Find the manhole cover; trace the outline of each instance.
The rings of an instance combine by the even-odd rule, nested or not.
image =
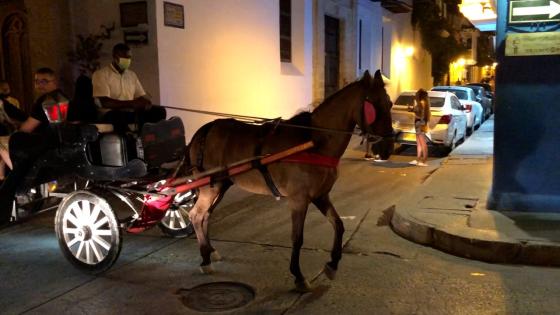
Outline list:
[[[193,289],[180,289],[178,293],[183,297],[181,297],[183,304],[191,309],[203,312],[216,312],[230,310],[244,306],[254,299],[255,293],[253,289],[249,286],[241,283],[231,282],[215,282],[200,285],[192,288]]]

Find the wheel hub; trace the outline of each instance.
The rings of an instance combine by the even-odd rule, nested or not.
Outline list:
[[[90,227],[88,226],[83,226],[77,233],[77,237],[82,241],[87,241],[91,239],[92,237],[92,232]]]

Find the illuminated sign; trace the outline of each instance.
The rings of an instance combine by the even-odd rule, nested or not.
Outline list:
[[[553,0],[513,0],[509,2],[509,24],[522,24],[554,22],[560,22],[560,5],[559,0],[551,1]]]
[[[508,34],[506,39],[505,56],[525,56],[548,55],[560,55],[560,32],[543,32],[539,33],[526,33]]]

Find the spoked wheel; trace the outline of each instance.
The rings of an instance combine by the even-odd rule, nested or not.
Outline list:
[[[160,221],[159,226],[163,233],[172,237],[179,238],[190,236],[194,233],[194,229],[188,215],[189,212],[193,207],[196,202],[199,193],[194,189],[175,196],[172,204],[166,213],[164,218]]]
[[[59,205],[55,219],[55,228],[60,248],[67,259],[79,269],[94,274],[106,271],[114,264],[120,253],[122,245],[122,237],[116,216],[105,199],[89,191],[76,191],[69,194]]]

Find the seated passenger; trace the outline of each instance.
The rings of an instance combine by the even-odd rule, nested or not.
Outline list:
[[[9,135],[16,131],[19,127],[23,121],[27,120],[27,115],[22,111],[13,105],[5,95],[0,95],[0,149],[3,147],[7,147],[7,142],[9,139]],[[5,164],[4,160],[0,158],[0,181],[3,181],[5,176]]]
[[[92,80],[83,74],[76,79],[74,96],[70,103],[68,113],[68,121],[75,122],[93,123],[98,121],[97,116],[97,111],[93,95],[93,91]]]
[[[68,100],[58,88],[57,79],[53,70],[49,68],[41,68],[36,71],[34,83],[35,89],[41,95],[34,104],[30,116],[21,125],[18,132],[14,133],[11,137],[12,146],[16,138],[17,148],[12,148],[11,153],[7,146],[5,141],[0,150],[0,157],[12,170],[5,179],[0,189],[0,225],[7,223],[11,215],[11,208],[17,188],[35,161],[37,157],[51,147],[54,147],[58,138],[50,127],[48,119],[42,105],[50,103]]]
[[[155,122],[165,119],[166,113],[165,109],[160,106],[153,106],[150,100],[146,97],[146,93],[143,88],[137,76],[133,71],[128,69],[131,62],[131,49],[125,44],[121,43],[114,46],[112,51],[113,59],[112,63],[94,72],[92,77],[93,85],[93,95],[96,99],[96,104],[100,107],[101,121],[111,123],[114,125],[117,132],[126,132],[128,124],[137,123],[140,127],[146,122]]]
[[[12,96],[11,95],[11,90],[10,86],[8,82],[4,80],[0,80],[0,98],[6,101],[17,108],[20,109],[20,104],[18,100]]]

